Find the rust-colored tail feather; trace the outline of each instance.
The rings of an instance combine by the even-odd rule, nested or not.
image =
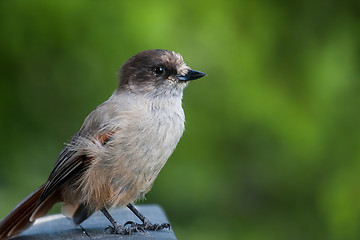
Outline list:
[[[44,184],[42,186],[30,194],[15,207],[5,218],[1,220],[0,225],[0,240],[6,239],[10,237],[18,234],[23,231],[29,227],[34,223],[29,220],[34,210],[36,204],[38,200],[44,189]]]

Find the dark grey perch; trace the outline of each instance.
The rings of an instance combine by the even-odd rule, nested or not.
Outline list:
[[[52,215],[41,218],[30,228],[17,237],[11,238],[18,240],[43,240],[47,239],[56,240],[72,239],[76,240],[80,239],[84,240],[89,239],[97,239],[101,240],[110,239],[127,239],[131,240],[146,239],[165,239],[176,240],[175,234],[172,230],[164,229],[160,231],[146,231],[146,233],[135,233],[131,235],[115,235],[108,232],[104,232],[104,229],[111,224],[106,217],[100,212],[96,212],[79,226],[75,226],[72,221],[72,220],[60,214]],[[168,220],[162,208],[157,205],[140,205],[135,207],[153,223],[166,223]],[[123,224],[128,221],[141,222],[128,208],[117,208],[109,211],[110,213],[119,224]]]

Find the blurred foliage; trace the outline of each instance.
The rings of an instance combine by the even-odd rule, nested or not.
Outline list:
[[[64,143],[78,130],[87,114],[110,96],[117,84],[117,70],[130,56],[145,49],[162,48],[180,52],[191,67],[207,73],[208,77],[192,83],[184,93],[184,107],[187,118],[187,129],[175,152],[160,174],[145,203],[159,203],[164,207],[179,239],[342,239],[360,239],[360,126],[360,67],[360,28],[359,1],[267,1],[251,0],[229,1],[220,0],[194,1],[16,1],[0,1],[0,216],[4,216],[25,196],[45,181]]]

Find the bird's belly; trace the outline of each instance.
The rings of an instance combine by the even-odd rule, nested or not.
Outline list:
[[[130,139],[122,139],[128,144],[125,150],[120,145],[118,151],[117,160],[114,168],[117,172],[113,174],[113,178],[111,181],[114,189],[118,189],[119,197],[123,194],[131,196],[125,197],[120,197],[128,203],[138,198],[140,198],[151,189],[152,184],[169,157],[173,152],[183,132],[183,128],[180,124],[176,126],[174,123],[166,122],[163,121],[153,125],[152,128],[142,129],[142,131],[138,131],[136,136],[133,135]],[[133,133],[137,131],[132,131]]]
[[[105,146],[100,146],[93,155],[96,156],[78,182],[78,189],[81,193],[82,198],[79,202],[84,202],[92,208],[98,210],[104,207],[109,207],[117,205],[126,205],[144,196],[150,189],[155,179],[166,162],[174,150],[184,130],[184,122],[168,120],[157,121],[150,124],[146,124],[142,127],[137,124],[130,125],[126,130],[119,131],[112,135],[111,140],[107,142]]]

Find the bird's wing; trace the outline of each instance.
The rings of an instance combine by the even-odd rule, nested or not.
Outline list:
[[[69,149],[66,146],[59,156],[55,166],[50,175],[48,180],[45,185],[44,189],[39,199],[36,207],[38,206],[49,196],[60,186],[67,180],[77,172],[81,170],[84,166],[83,162],[85,156],[81,155],[80,156],[76,155],[76,151],[67,150]]]
[[[75,147],[80,143],[82,138],[94,139],[104,145],[111,137],[113,133],[113,129],[108,129],[103,125],[105,115],[100,113],[108,110],[109,106],[101,105],[93,111],[85,120],[83,125],[79,132],[71,139],[69,143],[62,151],[58,157],[54,167],[44,187],[44,191],[42,193],[36,206],[38,206],[59,187],[65,182],[84,170],[91,161],[91,157],[86,156],[85,152],[81,152],[81,147]]]

